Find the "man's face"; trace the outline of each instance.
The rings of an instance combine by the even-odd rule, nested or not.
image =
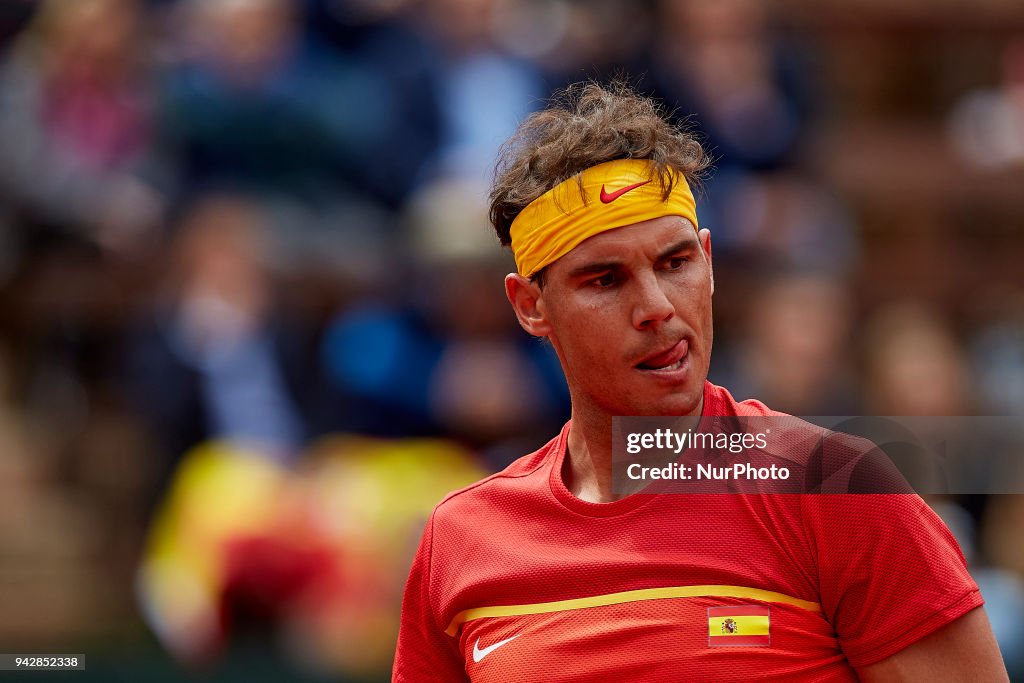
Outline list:
[[[592,236],[544,270],[544,288],[507,281],[507,290],[521,321],[530,333],[549,337],[561,360],[573,398],[574,415],[696,415],[700,410],[712,343],[712,278],[710,236],[705,229],[698,235],[689,221],[677,216],[665,216]]]

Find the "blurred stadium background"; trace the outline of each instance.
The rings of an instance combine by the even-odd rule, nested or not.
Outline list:
[[[425,516],[439,497],[544,443],[566,417],[569,403],[555,358],[519,331],[503,297],[501,276],[511,268],[486,223],[484,197],[497,145],[558,86],[623,73],[702,134],[718,160],[698,209],[715,238],[717,288],[713,380],[793,414],[1024,415],[1024,5],[1017,0],[778,0],[4,0],[0,19],[0,652],[86,652],[88,672],[32,680],[387,681],[405,574]],[[1024,677],[1024,505],[1017,497],[967,496],[933,501],[957,534],[979,580],[1011,670]]]

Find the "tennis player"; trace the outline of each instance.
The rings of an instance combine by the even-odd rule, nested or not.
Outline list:
[[[621,88],[589,84],[569,89],[565,98],[527,120],[504,150],[491,196],[491,219],[503,244],[511,246],[519,272],[506,276],[506,294],[524,330],[553,344],[562,365],[572,396],[572,419],[552,441],[495,475],[447,497],[436,508],[426,527],[406,588],[393,676],[394,681],[554,682],[687,681],[1001,681],[1007,678],[980,596],[960,550],[946,527],[917,495],[614,495],[611,474],[612,416],[761,416],[774,414],[758,401],[739,401],[707,379],[712,343],[712,253],[710,231],[700,228],[690,185],[708,162],[697,140],[667,124],[654,103]]]

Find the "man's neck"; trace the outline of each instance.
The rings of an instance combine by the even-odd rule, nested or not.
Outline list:
[[[568,447],[561,474],[566,487],[574,496],[588,502],[597,503],[613,502],[637,492],[646,486],[646,482],[638,482],[634,488],[614,491],[613,480],[612,417],[600,411],[577,410],[575,405],[572,414],[572,425],[568,437]],[[694,417],[699,418],[703,411],[703,396]]]
[[[613,492],[612,479],[612,446],[611,417],[603,415],[597,418],[579,415],[574,411],[571,428],[568,437],[568,449],[563,466],[562,475],[566,486],[573,495],[588,502],[601,503],[611,502],[621,497]]]

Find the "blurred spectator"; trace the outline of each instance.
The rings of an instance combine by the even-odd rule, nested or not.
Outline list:
[[[303,448],[308,432],[316,393],[301,319],[281,319],[275,280],[266,260],[271,238],[262,216],[260,204],[240,196],[213,195],[196,202],[182,217],[161,301],[142,323],[132,346],[132,378],[137,407],[148,416],[168,450],[163,470],[166,477],[168,465],[189,447],[207,438],[218,438],[287,462]]]
[[[441,49],[422,26],[420,2],[411,0],[308,0],[311,7],[307,21],[310,34],[353,63],[387,93],[392,123],[385,135],[374,141],[374,149],[360,166],[360,173],[369,177],[378,197],[396,209],[426,178],[430,163],[435,160],[442,133],[441,106],[438,82],[441,69]]]
[[[35,225],[77,233],[108,246],[123,249],[141,246],[160,220],[164,199],[142,172],[151,158],[151,101],[148,77],[149,60],[145,50],[146,25],[136,0],[43,1],[29,27],[20,37],[0,71],[0,147],[5,151],[0,171],[0,197],[5,197]]]
[[[788,272],[762,277],[756,281],[758,289],[748,300],[743,335],[733,348],[724,348],[716,361],[716,374],[728,374],[724,382],[738,398],[759,397],[784,412],[796,415],[850,415],[857,411],[856,386],[848,371],[850,350],[848,344],[852,313],[849,293],[844,283],[832,276],[810,272]]]
[[[949,119],[949,133],[954,147],[961,157],[976,167],[992,169],[1024,165],[1024,38],[1016,38],[1007,45],[1002,54],[1000,81],[994,88],[973,91],[964,96],[956,105]]]
[[[874,314],[865,325],[863,337],[866,415],[952,417],[977,415],[977,405],[967,355],[947,323],[935,309],[920,302],[907,301],[891,304]],[[972,434],[971,421],[965,419],[945,421],[934,419],[913,422],[918,433],[926,438],[961,438],[972,447],[961,452],[977,456],[972,458],[954,457],[937,461],[943,475],[963,490],[975,493],[998,489],[1020,479],[1020,454],[1004,440],[988,434],[982,418]],[[971,494],[957,500],[977,521],[985,516],[986,498]]]
[[[339,229],[377,233],[389,227],[378,206],[390,189],[380,185],[387,180],[378,168],[380,147],[400,124],[386,90],[369,67],[346,60],[306,39],[302,31],[301,6],[288,0],[188,0],[181,5],[180,25],[174,42],[178,60],[164,80],[160,115],[162,144],[179,158],[182,175],[181,195],[222,187],[259,194],[266,201],[296,204],[312,213],[311,221]]]
[[[501,29],[496,32],[496,38],[508,52],[540,65],[553,89],[567,86],[584,78],[594,78],[602,82],[624,76],[628,81],[643,74],[651,39],[653,19],[649,4],[623,0],[554,0],[543,2],[500,2],[498,15]]]
[[[496,38],[502,27],[496,20],[504,0],[427,0],[426,7],[429,34],[441,52],[438,82],[442,121],[441,145],[434,172],[438,176],[454,176],[476,180],[491,175],[498,148],[525,116],[538,107],[541,98],[549,94],[543,84],[538,70],[533,63],[513,56],[501,48]]]
[[[103,587],[96,587],[101,528],[96,510],[82,497],[69,496],[65,490],[57,486],[61,471],[55,440],[51,436],[53,426],[27,412],[17,401],[9,350],[5,340],[0,346],[0,538],[4,547],[0,557],[0,601],[4,606],[4,618],[0,620],[0,638],[6,643],[52,642],[72,636],[104,608],[96,600],[106,592]]]
[[[25,386],[25,407],[62,427],[54,432],[55,446],[68,470],[91,474],[96,471],[82,465],[91,436],[119,419],[103,422],[109,413],[96,401],[110,372],[116,318],[146,287],[124,287],[133,274],[131,266],[152,255],[166,202],[158,188],[160,175],[152,145],[152,64],[147,41],[149,26],[142,6],[134,0],[40,1],[30,23],[12,46],[0,68],[0,147],[4,152],[0,170],[0,227],[8,272],[0,274],[11,278],[0,291],[8,331],[19,354],[17,365]],[[111,258],[95,244],[132,259]],[[134,472],[124,471],[122,482],[135,482]]]
[[[862,339],[866,358],[866,380],[865,391],[867,415],[952,416],[973,414],[973,400],[965,354],[948,327],[936,312],[921,304],[903,303],[893,305],[876,313],[868,323]]]
[[[736,260],[763,264],[768,261],[844,274],[853,266],[858,250],[852,219],[834,194],[813,180],[810,173],[798,170],[803,160],[798,156],[806,135],[814,95],[809,65],[802,57],[802,47],[792,39],[784,39],[772,26],[771,4],[755,0],[727,0],[711,3],[700,0],[662,0],[655,4],[654,37],[643,85],[663,100],[678,122],[699,131],[715,160],[715,170],[706,183],[700,206],[702,225],[712,228],[720,264]]]
[[[977,297],[993,310],[985,320],[979,321],[978,328],[972,335],[969,350],[982,406],[987,414],[998,415],[1009,414],[1024,415],[1024,291],[1013,289],[1009,291],[999,287],[987,296]]]
[[[707,142],[722,169],[737,166],[748,169],[771,169],[788,162],[799,141],[809,102],[806,68],[795,56],[796,52],[770,32],[767,3],[756,0],[725,0],[718,2],[699,0],[662,0],[657,6],[649,79],[657,94],[682,117],[697,114],[696,123],[707,136]]]
[[[502,277],[513,267],[487,228],[483,188],[478,183],[448,180],[426,187],[408,206],[416,273],[407,304],[368,304],[341,314],[325,336],[324,354],[327,372],[342,396],[340,416],[346,429],[385,435],[450,434],[478,446],[492,446],[506,439],[536,436],[558,425],[568,416],[568,398],[557,360],[549,347],[531,339],[520,330],[503,296]]]
[[[702,224],[712,227],[716,258],[755,264],[778,263],[799,269],[814,269],[840,277],[850,273],[857,264],[860,248],[856,227],[851,216],[835,195],[800,171],[780,171],[753,174],[739,173],[718,175],[715,180],[717,197],[703,204]]]

